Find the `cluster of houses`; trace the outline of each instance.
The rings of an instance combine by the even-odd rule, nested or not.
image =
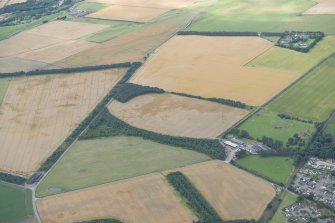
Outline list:
[[[318,164],[317,160],[313,160],[308,162],[308,163],[305,167],[300,169],[297,174],[296,178],[293,183],[292,189],[296,192],[307,197],[309,197],[330,207],[334,209],[335,207],[335,177],[328,171],[324,171],[329,169],[328,165],[322,164]],[[311,169],[312,165],[317,167],[320,169],[312,168]],[[322,161],[323,164],[326,161]]]
[[[312,168],[319,170],[335,171],[335,160],[331,159],[324,160],[324,161],[320,159],[316,158],[310,158],[306,164],[306,165],[311,167]]]
[[[227,138],[229,139],[223,139],[222,142],[225,147],[231,149],[238,151],[240,150],[244,150],[250,153],[251,154],[258,154],[261,152],[272,150],[270,148],[263,144],[259,142],[255,141],[251,141],[251,140],[247,142],[243,142],[237,139],[232,136],[231,136]]]
[[[315,206],[311,204],[307,203],[296,203],[283,209],[283,215],[291,222],[309,222],[313,220],[315,221],[316,220],[321,217],[321,211]]]
[[[285,32],[283,36],[278,40],[277,45],[285,47],[291,47],[305,49],[309,48],[311,43],[317,41],[318,41],[318,39],[322,38],[323,33],[319,32]]]

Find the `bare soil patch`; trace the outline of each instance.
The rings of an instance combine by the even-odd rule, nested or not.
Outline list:
[[[173,190],[166,182],[161,174],[156,173],[102,185],[39,199],[37,203],[38,209],[44,223],[69,223],[95,219],[113,217],[119,219],[124,222],[131,223],[189,223],[196,219],[189,210],[181,204],[180,199],[174,195]]]
[[[112,114],[133,126],[151,131],[174,136],[182,136],[196,138],[215,138],[234,124],[246,115],[247,115],[248,111],[212,102],[191,98],[168,94],[151,94],[149,95],[139,96],[126,103],[122,103],[115,100],[110,104],[109,109]]]
[[[280,70],[269,68],[249,67],[243,66],[249,61],[273,46],[271,42],[258,37],[217,37],[195,36],[176,36],[157,50],[146,63],[131,80],[131,82],[142,85],[159,87],[168,91],[180,92],[207,97],[215,97],[235,100],[243,102],[250,105],[261,105],[298,77],[299,73]]]
[[[0,152],[0,169],[4,171],[25,175],[29,175],[38,168],[41,163],[53,152],[96,105],[116,83],[126,71],[114,69],[112,70],[61,75],[25,77],[13,79],[10,84],[0,110],[0,139],[1,143]]]

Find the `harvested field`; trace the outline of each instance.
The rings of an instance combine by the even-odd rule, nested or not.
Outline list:
[[[124,222],[131,223],[189,223],[196,219],[189,210],[181,203],[179,198],[175,196],[172,189],[167,183],[161,174],[156,173],[140,177],[120,181],[76,191],[47,197],[38,200],[37,203],[38,210],[44,223],[70,223],[93,219],[112,217],[119,219]]]
[[[316,0],[317,4],[304,12],[303,14],[305,15],[322,14],[335,14],[335,1],[333,0]]]
[[[36,170],[39,166],[63,141],[67,136],[95,106],[116,83],[121,78],[124,73],[123,69],[118,69],[104,71],[80,73],[63,75],[39,76],[16,78],[12,80],[5,96],[0,112],[0,140],[2,143],[0,150],[0,169],[4,171],[13,172],[24,175],[30,175],[32,171]]]
[[[122,36],[106,42],[97,46],[74,55],[67,58],[56,63],[56,65],[66,67],[72,67],[116,63],[134,61],[141,61],[145,56],[151,50],[157,47],[165,41],[178,30],[178,26],[173,25],[161,24],[154,24],[132,32],[124,36]]]
[[[196,187],[214,208],[222,218],[226,220],[245,219],[259,219],[266,207],[268,203],[272,200],[275,195],[275,190],[270,184],[263,180],[250,174],[222,161],[210,161],[178,169],[188,177],[194,183]]]
[[[37,61],[21,59],[22,58],[10,57],[0,57],[0,73],[14,72],[19,71],[27,71],[39,69],[50,69],[59,68],[59,67],[49,64]]]
[[[144,7],[162,9],[170,9],[181,8],[189,6],[194,3],[202,0],[175,0],[171,1],[157,0],[90,0],[88,1],[103,3],[107,4],[120,5],[131,6],[140,7]]]
[[[180,92],[207,97],[215,97],[235,100],[243,102],[249,105],[260,105],[268,100],[300,75],[299,73],[279,70],[268,68],[253,68],[243,66],[249,61],[273,46],[271,42],[258,37],[223,37],[189,36],[176,36],[160,48],[137,73],[130,82],[142,85],[158,87],[168,91]]]
[[[87,17],[100,19],[119,20],[129,21],[140,22],[144,23],[149,21],[156,17],[163,14],[169,10],[167,9],[150,8],[142,7],[127,6],[121,5],[113,5],[106,8],[93,13],[88,15]]]
[[[117,117],[133,126],[151,131],[174,136],[181,136],[195,138],[215,138],[234,124],[246,115],[248,114],[248,111],[212,102],[169,94],[151,94],[137,97],[126,103],[122,103],[114,100],[109,106],[110,112]]]
[[[28,0],[11,0],[6,4],[8,5],[12,4],[23,3],[27,1]]]

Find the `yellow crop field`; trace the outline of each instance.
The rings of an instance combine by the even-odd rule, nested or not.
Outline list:
[[[272,200],[276,193],[271,184],[261,179],[235,167],[222,161],[214,160],[177,169],[185,174],[194,184],[196,187],[214,208],[222,218],[226,220],[245,219],[259,219],[266,207],[268,203]]]
[[[215,138],[234,124],[246,115],[248,114],[248,111],[231,107],[216,103],[197,99],[168,94],[151,94],[137,97],[126,103],[121,103],[114,100],[109,106],[110,112],[117,117],[133,126],[151,131],[158,132],[164,134],[176,136],[182,136],[196,138]]]
[[[307,15],[320,14],[335,14],[335,1],[333,0],[316,0],[317,4],[304,12],[303,14]]]
[[[88,188],[43,198],[37,201],[38,210],[44,223],[70,223],[94,219],[98,219],[112,217],[128,223],[189,223],[196,219],[188,209],[180,203],[180,198],[174,195],[173,190],[164,179],[162,175],[157,173],[147,175]]]
[[[11,81],[1,107],[0,112],[0,139],[1,143],[0,152],[0,170],[25,175],[29,175],[38,168],[41,163],[54,151],[107,93],[125,73],[124,69],[115,69],[111,70],[61,75],[43,76],[36,76],[15,78]]]
[[[270,41],[257,37],[219,37],[197,36],[176,36],[158,49],[146,63],[131,80],[132,83],[148,86],[158,87],[168,91],[180,92],[207,97],[215,97],[229,99],[243,102],[247,104],[256,106],[264,103],[294,80],[300,76],[300,73],[261,67],[251,67],[243,66],[251,60],[272,47],[273,45]]]

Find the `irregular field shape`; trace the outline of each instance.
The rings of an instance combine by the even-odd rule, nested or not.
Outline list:
[[[287,192],[274,215],[270,222],[271,223],[288,223],[288,219],[283,215],[282,209],[291,205],[295,203],[297,199],[297,195],[294,194],[290,192]]]
[[[120,5],[131,6],[142,7],[146,7],[164,9],[168,9],[181,8],[189,6],[195,2],[197,2],[200,0],[176,0],[170,1],[172,0],[167,1],[163,0],[90,0],[88,1],[103,3],[107,4]]]
[[[274,181],[274,182],[281,183],[285,184],[288,178],[291,174],[293,169],[293,159],[292,159],[288,157],[275,157],[277,156],[268,157],[252,156],[254,155],[240,159],[236,160],[236,163],[245,168],[257,173],[270,179]]]
[[[272,43],[264,39],[257,37],[217,37],[195,36],[176,36],[160,48],[132,78],[130,82],[142,85],[159,87],[169,91],[181,92],[206,97],[215,97],[235,100],[243,102],[249,105],[261,105],[298,77],[298,73],[265,68],[259,68],[243,67],[247,62],[272,47]]]
[[[157,47],[169,38],[173,34],[178,31],[178,27],[174,25],[160,24],[153,24],[125,35],[106,42],[97,46],[74,55],[67,58],[56,63],[58,66],[67,67],[72,67],[94,65],[127,62],[142,61],[146,54],[156,47]]]
[[[334,109],[335,99],[335,93],[334,89],[335,83],[335,55],[334,55],[321,64],[314,70],[293,86],[271,103],[269,104],[269,108],[274,111],[280,113],[284,113],[295,117],[320,122],[324,121]]]
[[[307,15],[320,14],[335,14],[335,1],[333,0],[316,0],[317,4],[304,12],[303,14]]]
[[[222,161],[216,161],[210,161],[178,169],[178,170],[185,174],[224,220],[247,219],[258,219],[260,218],[268,203],[272,200],[276,193],[273,187],[267,182],[263,180]]]
[[[52,69],[59,68],[59,67],[49,64],[37,61],[32,60],[28,60],[20,58],[14,57],[0,57],[0,73],[14,72],[21,71],[27,71],[39,69]]]
[[[19,58],[21,58],[36,61],[40,61],[46,63],[53,63],[62,59],[80,52],[91,48],[95,46],[97,46],[97,44],[89,42],[82,40],[69,40],[57,44],[32,51],[25,53],[23,53],[16,56]]]
[[[116,137],[101,138],[90,140],[81,140],[77,142],[51,171],[39,186],[37,190],[37,196],[41,197],[73,190],[97,185],[110,182],[173,168],[184,166],[195,163],[210,160],[206,155],[182,148],[161,144],[137,137],[116,136]],[[62,190],[54,192],[48,188],[58,188]],[[71,168],[71,172],[67,171]]]
[[[316,46],[311,49],[308,53],[303,53],[292,50],[279,47],[273,47],[269,50],[254,59],[247,64],[248,66],[257,67],[267,67],[271,68],[287,70],[299,72],[306,72],[312,67],[316,65],[323,59],[335,52],[335,36],[326,36],[322,41],[318,42]]]
[[[151,94],[149,95],[139,96],[126,103],[122,103],[115,100],[109,105],[109,110],[113,115],[135,127],[151,131],[169,135],[196,138],[215,138],[234,124],[246,115],[248,114],[248,111],[212,102],[191,98],[168,94]]]
[[[109,26],[98,24],[86,23],[67,21],[61,21],[57,20],[59,21],[55,21],[41,25],[27,31],[24,32],[28,34],[29,34],[46,36],[50,38],[55,38],[65,40],[70,40],[77,39],[84,36],[100,31],[103,29],[107,28]]]
[[[102,19],[117,20],[131,21],[138,22],[147,22],[158,16],[163,14],[169,10],[167,9],[148,8],[142,7],[138,7],[119,5],[113,5],[108,7],[88,15],[87,17],[94,18]]]
[[[8,89],[0,110],[0,140],[3,144],[0,148],[0,169],[6,171],[24,175],[29,175],[39,167],[39,166],[64,140],[115,84],[122,77],[124,70],[114,70],[47,76],[37,76],[17,78],[12,80]]]
[[[31,219],[29,218],[34,218],[34,214],[32,204],[32,192],[29,190],[13,184],[9,184],[4,182],[0,182],[0,222],[6,223],[19,222],[25,222],[24,220]]]
[[[69,223],[87,220],[105,218],[111,217],[119,219],[124,222],[131,223],[188,223],[196,220],[190,211],[181,203],[180,199],[174,194],[173,190],[167,183],[161,174],[156,173],[144,176],[111,183],[89,188],[43,198],[37,201],[37,207],[44,223]]]

